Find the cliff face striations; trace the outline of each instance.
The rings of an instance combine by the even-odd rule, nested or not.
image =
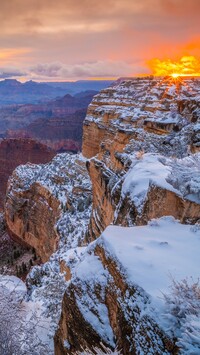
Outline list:
[[[180,157],[187,153],[189,148],[193,151],[199,151],[199,114],[200,106],[199,101],[200,81],[193,79],[183,79],[180,81],[169,78],[161,79],[148,77],[146,78],[137,78],[129,80],[119,80],[112,86],[103,90],[93,98],[92,102],[88,108],[87,116],[84,122],[83,143],[83,155],[90,158],[103,151],[109,153],[112,159],[112,164],[115,164],[114,157],[116,152],[131,150],[138,150],[142,149],[146,152],[152,151]]]
[[[95,96],[90,106],[84,123],[83,142],[83,155],[59,154],[49,163],[44,165],[27,164],[16,169],[9,181],[5,207],[6,222],[12,234],[35,248],[45,264],[32,268],[26,280],[30,299],[43,304],[43,313],[51,325],[50,338],[54,337],[54,349],[49,349],[49,354],[64,355],[81,353],[102,354],[114,351],[124,355],[131,354],[177,355],[180,347],[187,351],[194,342],[194,334],[199,334],[199,312],[178,318],[187,302],[177,295],[168,294],[172,277],[176,292],[188,287],[184,280],[192,277],[198,281],[200,265],[199,261],[200,231],[200,154],[199,150],[200,114],[199,100],[200,96],[200,81],[191,79],[177,80],[170,78],[148,78],[121,80]],[[191,337],[189,329],[195,329]]]
[[[12,176],[15,187],[15,193],[10,194],[10,189],[13,183],[10,179],[10,185],[8,191],[8,197],[6,203],[5,215],[7,224],[8,231],[14,239],[23,244],[33,247],[36,251],[42,262],[46,262],[49,258],[51,254],[57,250],[59,237],[55,229],[55,225],[60,213],[59,207],[60,205],[58,200],[52,196],[51,192],[50,192],[38,183],[34,183],[25,191],[21,190],[19,177],[14,173]]]
[[[187,181],[187,170],[192,162],[185,157],[199,151],[200,107],[199,101],[200,89],[200,80],[185,79],[181,81],[168,78],[163,79],[145,78],[138,78],[130,80],[120,80],[111,87],[96,95],[89,106],[87,115],[84,123],[83,144],[83,154],[89,159],[88,168],[93,184],[93,193],[94,199],[92,216],[90,224],[89,238],[93,239],[102,232],[107,225],[113,222],[127,226],[147,223],[149,219],[170,214],[184,222],[191,221],[196,222],[199,217],[199,198],[193,198],[195,182],[190,183],[189,173]],[[133,189],[133,184],[140,185],[136,180],[141,178],[143,182],[140,187]],[[194,161],[200,159],[193,156],[192,160],[198,170],[199,163]],[[165,184],[159,171],[163,171],[166,181]],[[130,181],[132,176],[134,181],[134,173],[137,178],[134,183]],[[174,182],[176,173],[179,177],[178,182]],[[199,174],[195,172],[195,180]],[[183,177],[184,182],[183,187],[181,181]],[[154,171],[154,164],[158,165]]]
[[[47,261],[52,254],[60,248],[64,243],[65,247],[75,247],[84,242],[84,234],[82,230],[87,221],[87,217],[90,213],[91,196],[89,179],[83,158],[79,158],[79,156],[64,153],[56,156],[49,164],[39,165],[29,164],[19,166],[13,173],[9,180],[5,206],[5,216],[8,229],[11,235],[19,241],[33,247],[43,262]],[[79,233],[73,233],[73,224],[80,225],[80,229]],[[86,222],[82,222],[85,217]],[[69,237],[69,230],[71,234]]]
[[[120,80],[111,87],[100,92],[89,106],[84,124],[83,141],[83,155],[88,158],[87,167],[92,182],[93,202],[87,240],[92,242],[100,235],[102,236],[91,244],[75,266],[66,261],[66,272],[67,280],[71,280],[64,296],[59,327],[55,337],[55,351],[56,355],[77,353],[83,349],[87,349],[94,353],[96,348],[119,349],[122,354],[154,353],[159,354],[176,354],[178,349],[155,315],[158,309],[154,310],[150,306],[152,299],[148,299],[149,293],[154,298],[154,291],[150,290],[157,281],[154,270],[151,277],[151,267],[161,251],[155,250],[155,259],[150,257],[149,250],[143,260],[142,251],[149,247],[142,244],[142,234],[149,245],[169,245],[173,250],[177,240],[182,243],[178,230],[182,230],[181,235],[192,233],[187,225],[178,226],[174,220],[164,216],[172,216],[186,224],[194,224],[199,222],[200,212],[200,161],[199,146],[200,108],[199,104],[200,92],[200,80],[185,80],[181,81],[170,79],[138,78],[140,79]],[[179,253],[178,249],[175,258],[167,269],[175,266]],[[166,279],[162,286],[154,286],[160,290],[169,283]],[[146,285],[143,281],[146,272],[148,276]],[[191,246],[191,254],[188,260],[193,258],[193,246]],[[109,227],[104,231],[110,223],[120,227]],[[161,271],[162,267],[157,265],[156,269]],[[128,242],[127,236],[129,232],[130,238]],[[165,271],[161,278],[165,278]],[[148,265],[146,271],[142,270]],[[142,288],[136,286],[141,284]],[[171,254],[167,257],[172,258]],[[130,281],[129,276],[134,282]]]

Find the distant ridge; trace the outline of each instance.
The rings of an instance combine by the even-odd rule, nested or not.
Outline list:
[[[81,92],[88,91],[95,91],[99,91],[111,85],[112,81],[104,80],[100,81],[94,80],[70,82],[42,82],[36,82],[31,80],[23,83],[15,79],[6,79],[1,81],[0,82],[0,106],[10,105],[17,104],[33,104],[47,101],[61,97],[67,94],[75,95]]]

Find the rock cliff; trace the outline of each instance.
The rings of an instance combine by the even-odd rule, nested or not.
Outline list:
[[[96,95],[89,106],[84,125],[83,155],[58,154],[49,165],[27,165],[17,168],[9,181],[6,203],[6,220],[11,232],[24,241],[35,247],[44,264],[32,269],[26,280],[30,299],[43,304],[43,314],[50,319],[51,335],[55,333],[53,350],[49,350],[49,354],[76,354],[83,351],[93,354],[104,353],[105,349],[118,351],[123,354],[177,354],[180,346],[185,347],[187,342],[184,337],[190,328],[199,324],[197,314],[187,317],[188,325],[174,322],[174,313],[169,311],[162,296],[166,293],[170,285],[169,274],[180,282],[190,276],[198,279],[199,265],[200,173],[199,131],[200,119],[200,109],[199,104],[200,84],[198,80],[176,80],[169,78],[148,78],[119,80],[111,87]],[[92,183],[92,197],[89,177]]]
[[[84,159],[78,156],[64,153],[55,157],[50,163],[42,165],[27,164],[19,166],[13,173],[9,180],[5,206],[5,217],[8,229],[11,235],[20,242],[27,244],[35,249],[43,262],[47,261],[52,254],[62,245],[66,247],[75,247],[84,242],[84,236],[83,229],[87,222],[90,211],[91,198],[90,185]],[[73,223],[80,226],[79,233],[73,233],[74,228]],[[84,218],[84,222],[80,221]]]
[[[105,229],[110,224],[129,227],[146,225],[152,219],[170,215],[184,223],[194,224],[199,222],[200,212],[200,197],[199,193],[200,179],[199,129],[200,119],[200,108],[199,104],[200,84],[199,80],[184,80],[141,78],[116,82],[113,86],[96,95],[89,107],[84,124],[83,143],[83,153],[88,159],[87,166],[92,183],[93,200],[92,211],[87,238],[89,242],[96,239]],[[158,309],[151,312],[144,310],[148,302],[144,290],[148,291],[148,286],[142,284],[145,273],[143,269],[149,259],[148,253],[141,263],[131,270],[129,268],[137,258],[132,249],[145,250],[141,243],[143,239],[138,238],[139,245],[133,246],[133,236],[137,234],[137,229],[132,230],[130,245],[126,239],[128,231],[120,229],[116,234],[108,228],[106,243],[103,236],[91,245],[75,267],[71,267],[69,262],[65,261],[67,280],[71,279],[63,300],[61,317],[59,327],[55,337],[55,354],[72,354],[85,349],[94,353],[98,347],[102,351],[107,347],[113,350],[117,347],[123,354],[137,354],[141,351],[145,354],[174,354],[179,351],[159,323],[154,317]],[[162,229],[153,230],[151,244],[158,231],[158,244],[172,246],[178,233],[177,226],[172,224],[172,231],[166,223],[163,232],[173,236],[171,242],[162,239]],[[143,285],[142,291],[128,281],[127,275],[132,276],[137,285]],[[145,236],[148,240],[148,227],[140,227],[146,230]],[[172,263],[174,268],[177,259],[178,251]],[[151,286],[156,282],[154,271]],[[160,222],[154,221],[152,225],[158,226]],[[116,246],[119,241],[119,248],[116,254]],[[144,272],[137,278],[140,269]],[[190,226],[184,226],[185,230],[190,230]],[[130,264],[126,262],[130,253]],[[193,259],[193,245],[190,258]],[[154,259],[149,264],[153,268]],[[157,265],[156,270],[163,268]],[[169,281],[165,280],[165,287]],[[142,230],[138,229],[139,235]]]
[[[194,249],[199,246],[199,233],[197,234],[188,226],[180,224],[170,217],[163,217],[162,219],[152,221],[148,226],[127,228],[111,226],[106,229],[100,238],[89,246],[77,264],[71,268],[71,280],[65,293],[62,306],[62,313],[58,330],[55,337],[55,355],[80,353],[85,349],[92,354],[98,354],[95,349],[101,349],[100,353],[104,353],[103,348],[118,349],[120,354],[178,354],[178,349],[173,340],[166,331],[167,327],[163,320],[159,309],[164,302],[162,293],[166,293],[170,280],[166,272],[166,264],[169,273],[176,271],[176,277],[180,278],[193,270],[194,277],[199,277],[196,268],[196,262],[199,251]]]
[[[103,90],[93,98],[92,102],[88,108],[87,116],[84,122],[83,143],[83,155],[90,158],[99,153],[109,154],[112,161],[112,165],[119,164],[115,153],[139,150],[150,151],[181,157],[189,152],[187,150],[199,151],[199,114],[200,106],[199,102],[200,82],[198,79],[189,79],[175,80],[172,78],[158,78],[148,77],[146,78],[138,78],[127,80],[119,80],[112,86]]]
[[[200,89],[200,80],[178,80],[169,78],[157,79],[151,78],[138,78],[130,80],[120,80],[111,87],[103,90],[95,97],[89,106],[87,115],[84,123],[83,144],[83,154],[90,159],[88,163],[88,168],[93,185],[93,208],[89,231],[89,240],[95,239],[111,222],[124,225],[142,224],[147,223],[149,219],[170,214],[184,222],[191,221],[196,222],[199,218],[199,198],[193,199],[191,190],[189,172],[187,181],[187,170],[191,163],[198,169],[199,163],[195,163],[196,157],[192,158],[193,162],[183,158],[199,151],[200,107],[199,101]],[[140,194],[145,195],[145,199],[141,202],[141,196],[134,196],[127,193],[121,194],[123,187],[131,173],[133,177],[136,172],[138,181],[143,175],[148,181],[145,188],[141,188]],[[161,184],[154,178],[165,165],[170,166],[166,177],[168,184]],[[156,172],[152,169],[155,162],[154,158],[145,154],[160,154],[159,160],[161,164]],[[179,176],[178,182],[172,181],[175,175]],[[199,173],[195,172],[195,182]],[[183,187],[181,181],[182,177],[185,181]],[[148,169],[142,169],[146,164]],[[194,180],[191,185],[196,185]],[[141,203],[139,210],[137,206]],[[139,183],[135,180],[135,185]]]
[[[48,148],[44,145],[31,139],[5,139],[0,142],[0,209],[4,208],[3,207],[6,191],[7,184],[9,176],[11,175],[13,171],[18,165],[27,163],[28,162],[37,164],[41,163],[45,163],[49,161],[54,157],[55,153],[52,149]]]

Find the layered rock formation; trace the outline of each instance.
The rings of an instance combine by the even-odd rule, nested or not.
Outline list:
[[[36,139],[58,152],[69,151],[77,152],[81,150],[82,138],[82,131],[83,121],[86,115],[87,107],[96,93],[96,91],[87,91],[75,96],[67,95],[58,99],[45,102],[39,104],[13,105],[4,107],[0,107],[0,122],[1,124],[0,133],[2,137],[11,138],[17,138],[26,137]]]
[[[165,164],[172,166],[172,175],[186,176],[188,167],[184,167],[185,161],[178,161],[177,158],[182,158],[190,153],[198,152],[200,143],[199,138],[200,107],[199,103],[200,87],[200,81],[191,79],[181,81],[168,78],[163,79],[145,78],[137,78],[131,80],[119,81],[109,88],[101,91],[93,100],[89,106],[87,115],[84,123],[83,146],[83,154],[89,158],[97,156],[89,161],[88,166],[93,185],[93,194],[94,198],[93,213],[91,220],[89,238],[93,239],[102,232],[109,223],[115,223],[124,225],[143,224],[152,218],[170,214],[183,221],[197,221],[199,217],[199,199],[194,200],[190,198],[190,183],[185,181],[188,191],[179,191],[181,187],[181,176],[175,187],[170,181],[170,172],[167,178],[170,184],[161,186],[151,180],[151,162],[150,164],[149,179],[146,188],[146,196],[139,211],[135,202],[127,193],[122,199],[121,190],[126,177],[125,173],[131,168],[134,175],[134,168],[142,166],[143,154],[148,152],[161,154],[166,157],[171,157],[172,160],[161,163],[161,169]],[[136,172],[139,180],[140,173],[145,175],[145,170]],[[144,164],[149,164],[148,159],[144,158]],[[176,165],[180,167],[176,172]],[[193,162],[195,166],[195,157]]]
[[[18,165],[27,163],[28,162],[37,164],[41,163],[45,163],[49,161],[54,157],[55,153],[53,150],[40,143],[30,139],[5,139],[0,142],[0,209],[3,209],[4,200],[9,176],[11,175],[13,171]]]
[[[75,267],[71,267],[72,278],[63,299],[62,314],[58,330],[55,337],[55,355],[74,354],[85,349],[95,355],[97,347],[104,353],[103,348],[118,349],[120,354],[178,354],[178,349],[164,330],[157,306],[162,297],[160,292],[166,292],[169,281],[168,277],[165,273],[165,264],[170,257],[171,263],[168,267],[169,272],[175,268],[179,278],[185,276],[185,270],[182,266],[187,264],[188,272],[191,272],[192,266],[196,270],[196,259],[198,252],[190,242],[191,238],[197,247],[199,245],[198,236],[192,231],[190,226],[181,225],[171,218],[163,218],[143,227],[124,228],[113,226],[109,227],[98,240],[88,247]],[[187,247],[183,253],[181,250],[186,240]],[[198,276],[198,271],[195,272],[194,277]]]
[[[74,155],[64,154],[57,155],[50,163],[43,165],[28,164],[19,166],[13,173],[9,180],[5,206],[5,217],[8,230],[11,235],[20,242],[28,245],[34,248],[36,252],[43,262],[47,261],[52,254],[58,249],[58,241],[66,247],[75,247],[83,242],[84,238],[83,228],[87,223],[90,213],[91,196],[89,179],[83,158]],[[74,228],[73,223],[81,226],[80,233],[73,233]],[[71,238],[68,236],[70,230]],[[84,223],[81,219],[85,219]]]
[[[95,97],[89,106],[87,116],[84,123],[83,146],[83,155],[89,158],[106,149],[112,156],[115,151],[118,152],[130,150],[137,150],[152,151],[180,157],[187,152],[188,147],[198,151],[199,113],[199,97],[200,83],[198,79],[183,79],[180,81],[169,78],[164,79],[150,78],[149,77],[115,82],[113,86],[103,90]],[[93,138],[95,134],[96,139]]]
[[[17,175],[13,174],[14,183],[16,187],[15,191],[15,195],[10,195],[8,189],[8,198],[6,202],[5,215],[8,230],[12,237],[18,241],[34,248],[41,259],[42,263],[48,260],[51,254],[57,250],[59,237],[55,229],[55,224],[60,214],[59,205],[60,207],[59,201],[52,196],[50,192],[38,183],[33,183],[27,191],[20,191],[20,182]],[[11,186],[12,182],[10,182]]]
[[[196,80],[175,81],[169,78],[164,79],[143,78],[121,81],[97,95],[89,106],[87,116],[84,123],[83,146],[83,154],[88,158],[87,167],[92,181],[93,195],[93,204],[88,235],[88,241],[96,239],[110,223],[122,226],[145,225],[153,218],[170,215],[184,223],[194,224],[199,221],[200,213],[200,155],[196,154],[199,148],[200,105],[199,107],[200,82]],[[131,271],[125,267],[129,253],[131,258],[130,265],[133,265],[132,238],[130,247],[126,241],[126,231],[118,229],[121,240],[118,255],[114,253],[117,238],[108,232],[108,243],[102,242],[102,237],[90,247],[74,270],[67,261],[65,269],[67,280],[72,279],[63,299],[61,320],[55,339],[55,354],[71,354],[88,348],[92,353],[96,353],[96,347],[118,348],[123,354],[151,353],[162,354],[170,354],[177,353],[177,349],[149,312],[141,311],[140,306],[144,307],[149,302],[139,298],[147,295],[139,292],[125,277],[130,274],[138,285],[142,284],[142,276],[137,279],[138,268],[145,264],[146,260]],[[158,239],[162,245],[168,245],[168,241],[162,241],[162,232],[158,229]],[[166,233],[177,234],[177,228],[170,232],[170,227],[165,225]],[[127,248],[121,266],[119,262],[126,244]],[[143,246],[135,245],[136,250],[143,250]],[[145,314],[145,319],[140,318],[140,314]],[[111,239],[114,245],[109,245]],[[191,251],[191,260],[194,252]],[[92,265],[92,269],[87,265]]]
[[[143,225],[153,218],[158,218],[167,215],[172,215],[183,223],[196,223],[200,217],[200,197],[199,193],[200,175],[200,158],[199,154],[193,157],[180,159],[168,158],[154,154],[146,153],[141,157],[137,154],[133,154],[129,161],[130,165],[128,172],[118,174],[106,166],[96,159],[92,159],[88,166],[89,171],[93,184],[93,205],[92,216],[90,221],[88,239],[92,240],[102,233],[105,228],[111,223],[124,226]]]
[[[47,263],[32,270],[27,280],[29,295],[32,300],[43,301],[44,313],[54,324],[54,331],[61,311],[61,317],[55,337],[55,351],[57,355],[89,351],[93,354],[104,353],[106,347],[111,350],[117,349],[123,354],[176,354],[183,338],[180,323],[175,330],[172,318],[167,325],[161,315],[166,312],[166,305],[158,300],[160,290],[163,294],[169,285],[168,272],[177,278],[198,277],[199,258],[200,176],[199,129],[200,120],[199,97],[200,85],[198,80],[185,80],[181,82],[170,79],[139,78],[141,79],[121,80],[95,97],[89,107],[84,126],[83,151],[88,160],[80,156],[60,154],[47,166],[24,166],[17,169],[10,181],[6,204],[6,218],[12,232],[17,234],[20,239],[34,246],[43,261],[51,257]],[[49,232],[45,221],[38,217],[44,211],[48,211],[47,218],[51,220],[50,224],[54,234]],[[39,228],[43,231],[41,244],[35,245]],[[86,166],[92,182],[93,205],[91,214],[91,191]],[[114,226],[108,227],[101,237],[97,238],[111,222]],[[157,218],[169,215],[180,220],[181,224],[170,217]],[[38,216],[36,233],[34,215]],[[38,199],[32,196],[33,189]],[[61,299],[64,292],[64,296],[61,309]],[[37,214],[37,205],[41,213]]]

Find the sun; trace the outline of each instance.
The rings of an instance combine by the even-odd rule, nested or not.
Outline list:
[[[181,74],[176,73],[172,73],[171,76],[174,78],[178,78]]]
[[[174,61],[170,59],[162,60],[155,58],[147,62],[147,63],[151,70],[153,75],[156,76],[170,76],[175,79],[179,78],[180,77],[200,77],[200,59],[193,56],[184,56],[179,59],[180,60]]]

